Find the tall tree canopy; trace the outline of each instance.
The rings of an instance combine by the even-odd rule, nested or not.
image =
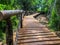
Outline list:
[[[22,6],[20,7],[24,10],[36,10],[38,6],[39,5],[41,0],[17,0],[17,4]]]

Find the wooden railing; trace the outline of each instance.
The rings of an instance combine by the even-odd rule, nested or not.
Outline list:
[[[20,24],[21,22],[20,26],[22,29],[22,13],[25,11],[21,10],[6,10],[4,11],[0,11],[0,21],[4,19],[5,21],[6,19],[6,25],[7,23],[6,28],[6,44],[9,45],[13,45],[13,34],[12,23],[10,17],[16,15],[20,15]]]

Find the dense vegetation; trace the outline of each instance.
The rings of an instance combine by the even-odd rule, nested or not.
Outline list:
[[[59,9],[60,11],[59,7],[60,9],[60,4],[59,0],[55,0],[52,2],[54,2],[52,6],[51,13],[51,17],[49,21],[49,26],[56,31],[60,31],[60,19],[59,21],[60,17],[60,13]]]
[[[13,10],[18,9],[28,11],[32,11],[41,12],[45,12],[49,19],[49,27],[57,31],[58,30],[59,32],[60,28],[60,19],[59,21],[60,17],[60,4],[59,0],[0,0],[0,10]],[[0,38],[3,39],[5,39],[3,37],[5,32],[6,24],[5,20],[1,21],[0,22]],[[16,16],[12,16],[14,17],[11,17],[12,23],[14,28],[17,27],[17,21],[18,23]]]

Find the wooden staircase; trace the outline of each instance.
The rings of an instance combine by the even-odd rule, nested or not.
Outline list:
[[[52,32],[47,28],[46,27],[46,26],[39,23],[39,21],[34,18],[33,15],[31,16],[25,16],[23,19],[23,28],[18,31],[17,36],[17,40],[16,38],[17,45],[60,45],[60,38],[58,37],[57,36],[54,32]]]

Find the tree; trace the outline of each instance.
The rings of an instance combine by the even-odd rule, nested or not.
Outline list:
[[[38,7],[36,6],[40,4],[40,0],[18,0],[17,3],[19,5],[21,5],[21,9],[26,10],[35,10],[35,9]]]

